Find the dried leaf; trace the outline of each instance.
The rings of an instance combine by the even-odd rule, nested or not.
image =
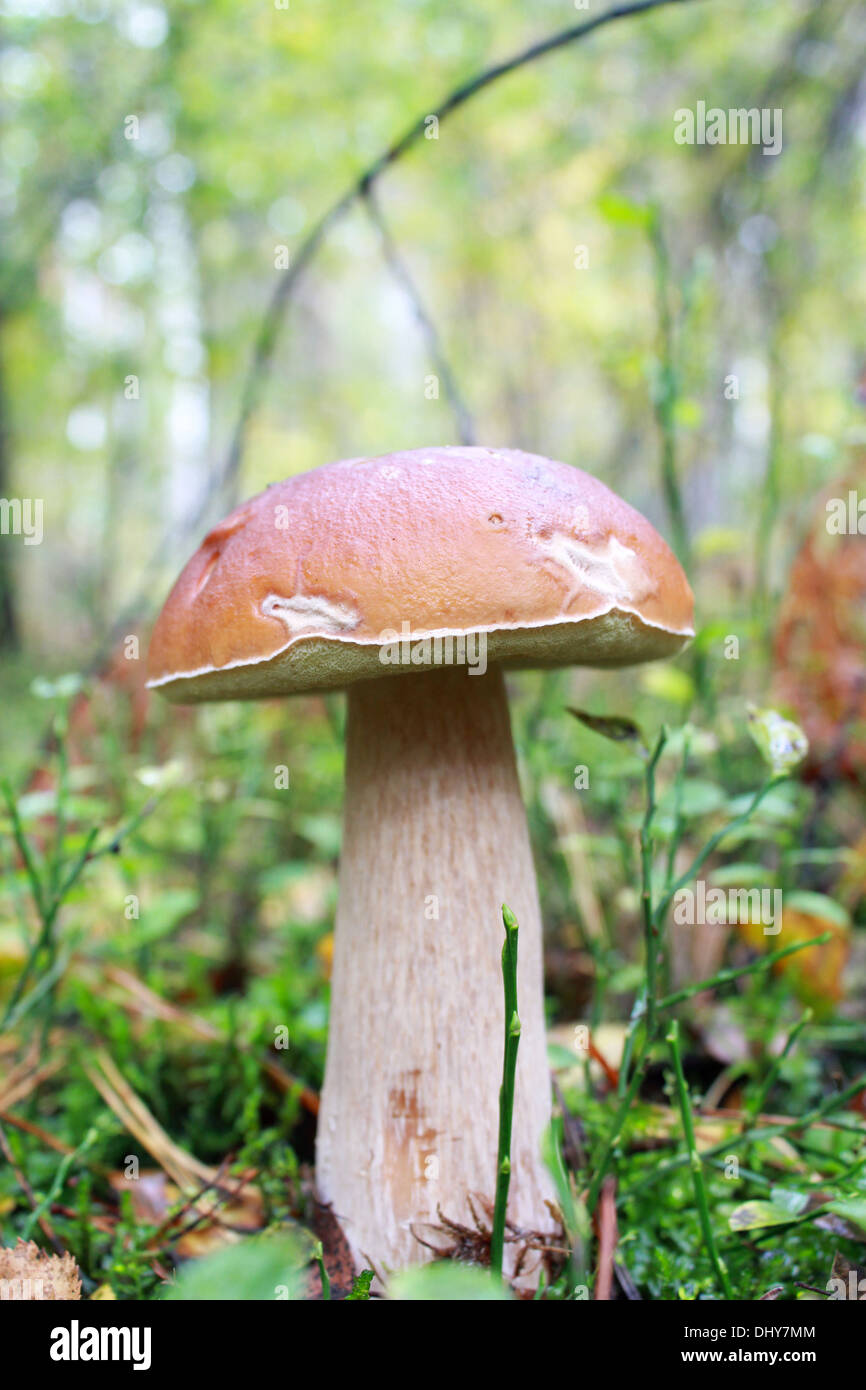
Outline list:
[[[597,716],[585,711],[569,708],[568,712],[594,732],[612,741],[630,743],[642,758],[647,758],[649,754],[647,746],[639,726],[628,718],[615,716]]]
[[[866,766],[866,739],[862,736],[866,715],[866,682],[863,677],[863,653],[866,636],[866,546],[860,533],[830,534],[826,502],[824,498],[816,510],[814,527],[792,565],[787,592],[780,609],[774,656],[777,696],[797,714],[812,746],[811,764],[830,763],[847,776],[856,777]],[[862,477],[836,481],[829,490],[830,498],[847,498],[852,486],[862,485]]]
[[[829,1296],[833,1301],[866,1301],[866,1270],[850,1261],[841,1252],[836,1252],[834,1258],[828,1286]]]

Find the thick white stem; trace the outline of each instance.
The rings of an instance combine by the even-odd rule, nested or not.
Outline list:
[[[416,1237],[445,1249],[451,1241],[439,1218],[473,1226],[468,1197],[492,1203],[495,1185],[499,1090],[503,1055],[502,904],[507,901],[520,922],[518,996],[522,1028],[517,1075],[508,1220],[528,1232],[554,1232],[557,1226],[545,1202],[555,1194],[540,1155],[540,1139],[551,1114],[544,1031],[541,922],[527,825],[518,783],[503,678],[498,668],[478,677],[462,666],[360,683],[349,692],[345,816],[336,924],[330,1032],[317,1142],[317,1180],[321,1197],[332,1204],[357,1259],[383,1272],[434,1258]],[[539,1257],[527,1252],[521,1283],[537,1281]],[[519,1247],[506,1245],[506,1269],[513,1269]]]

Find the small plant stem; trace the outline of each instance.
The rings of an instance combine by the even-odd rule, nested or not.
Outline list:
[[[69,953],[63,952],[55,955],[52,965],[44,970],[29,992],[18,1000],[17,1005],[13,1007],[11,1003],[9,1011],[4,1015],[0,1028],[0,1032],[5,1032],[20,1023],[21,1019],[35,1007],[44,997],[52,992],[68,965],[70,957]]]
[[[504,1045],[503,1076],[499,1098],[499,1130],[495,1197],[490,1246],[491,1270],[496,1278],[502,1279],[503,1259],[507,1204],[511,1173],[511,1161],[510,1156],[517,1058],[521,1027],[517,1007],[517,979],[518,923],[508,906],[503,904],[502,912],[505,936],[502,952],[502,968],[504,987]]]
[[[690,882],[723,839],[733,831],[746,824],[767,793],[783,779],[776,773],[769,776],[754,794],[744,810],[714,833],[692,861],[687,871],[672,882],[676,850],[682,835],[682,790],[687,768],[689,741],[687,736],[675,788],[675,810],[672,842],[667,855],[664,894],[656,906],[653,893],[653,823],[657,809],[655,779],[657,765],[669,738],[663,726],[651,754],[646,757],[645,783],[646,805],[640,831],[641,901],[646,964],[645,984],[635,1001],[624,1046],[617,1087],[617,1105],[613,1126],[598,1161],[587,1193],[586,1206],[589,1213],[594,1211],[657,1036],[660,1013],[704,990],[722,985],[741,976],[762,971],[793,952],[829,940],[829,933],[776,951],[743,968],[721,970],[714,977],[658,998],[659,937],[670,905],[678,891]],[[679,1060],[677,1023],[673,1023],[667,1039],[674,1053],[689,1152],[685,1161],[691,1162],[705,1240],[726,1297],[732,1297],[728,1275],[715,1247],[707,1207],[703,1172],[696,1152],[690,1106]],[[643,1031],[639,1047],[636,1040],[642,1024]],[[731,1144],[729,1139],[717,1152],[723,1152]],[[666,1166],[669,1172],[679,1165],[678,1161]]]
[[[679,1042],[679,1023],[674,1019],[667,1034],[674,1066],[677,1091],[692,1177],[696,1203],[705,1245],[724,1296],[728,1301],[734,1297],[726,1266],[717,1249],[710,1216],[701,1157],[697,1150],[690,1101],[682,1066]]]
[[[728,834],[746,824],[768,792],[783,779],[777,774],[773,774],[758,788],[748,806],[739,814],[713,834],[693,860],[687,869],[665,893],[656,910],[655,915],[656,924],[660,925],[678,891],[690,882],[719,844]]]
[[[737,1175],[739,1180],[747,1180],[768,1190],[775,1186],[774,1181],[741,1165],[740,1164]],[[704,1160],[707,1165],[723,1173],[727,1173],[728,1165],[726,1160],[719,1158],[708,1158],[705,1151]]]
[[[669,889],[674,879],[676,855],[683,837],[685,826],[682,810],[684,785],[686,780],[690,750],[691,730],[687,724],[683,732],[683,749],[674,784],[673,824],[666,859],[664,883],[665,893]],[[662,960],[663,970],[663,987],[669,990],[671,982],[670,955],[669,942],[665,939],[661,944],[663,948]]]
[[[621,1100],[626,1094],[634,1095],[634,1088],[629,1081],[636,1032],[641,1020],[646,1019],[644,1050],[652,1040],[656,1025],[657,966],[658,960],[658,925],[655,921],[653,908],[652,861],[653,852],[652,827],[656,811],[655,778],[656,769],[668,737],[667,729],[663,726],[646,764],[645,775],[646,807],[640,831],[641,901],[645,954],[646,978],[644,988],[635,1003],[626,1037],[617,1090]],[[597,1184],[593,1182],[593,1190],[597,1199],[604,1173]]]
[[[64,844],[66,829],[66,812],[68,785],[68,750],[67,745],[68,723],[66,712],[60,711],[56,721],[57,757],[58,768],[56,797],[54,850],[50,860],[49,879],[50,890],[53,897],[57,898],[64,861]]]
[[[823,1120],[835,1110],[840,1108],[866,1088],[866,1074],[862,1074],[847,1087],[827,1098],[818,1106],[807,1112],[803,1116],[780,1123],[753,1127],[738,1134],[732,1133],[718,1143],[702,1151],[704,1161],[727,1154],[754,1141],[767,1139],[793,1134]],[[674,1158],[658,1165],[639,1182],[634,1185],[617,1200],[623,1200],[626,1195],[630,1198],[679,1169],[688,1159],[687,1155]],[[859,1126],[856,1132],[862,1135],[863,1131]]]
[[[0,790],[10,818],[14,840],[23,862],[35,905],[41,918],[45,916],[41,878],[40,873],[21,823],[17,805],[9,785],[4,778],[0,783]]]
[[[667,730],[663,725],[647,765],[645,774],[646,796],[646,808],[640,832],[641,876],[641,897],[646,963],[646,1029],[648,1042],[652,1041],[655,1031],[659,925],[654,915],[652,882],[653,860],[652,826],[656,811],[655,780],[656,768],[667,740]]]
[[[638,1050],[631,1079],[627,1087],[619,1099],[619,1103],[615,1114],[613,1127],[601,1156],[595,1167],[595,1172],[588,1193],[586,1203],[587,1209],[590,1214],[594,1211],[599,1199],[602,1184],[607,1174],[613,1154],[618,1143],[624,1126],[642,1078],[643,1066],[648,1050],[648,1036],[646,1032]]]
[[[323,1253],[323,1246],[321,1241],[316,1243],[314,1254],[320,1275],[322,1292],[322,1299],[329,1302],[331,1298],[331,1290],[330,1281],[325,1264]]]
[[[54,968],[57,952],[54,930],[57,917],[67,895],[74,886],[88,862],[107,854],[118,852],[124,839],[136,829],[158,804],[159,798],[153,797],[103,846],[94,848],[100,831],[95,826],[89,830],[78,853],[68,858],[64,854],[67,820],[68,763],[65,742],[65,723],[58,730],[60,754],[56,819],[57,825],[53,855],[42,869],[24,831],[16,801],[8,782],[0,778],[0,792],[10,818],[14,842],[21,857],[40,924],[38,933],[11,994],[0,1022],[0,1032],[4,1031],[14,1018],[20,1017],[19,1006],[42,953],[47,952],[44,980],[49,980],[49,990],[37,987],[41,995],[53,989],[57,976]],[[25,1002],[29,1007],[39,996],[35,989]]]
[[[813,1011],[808,1007],[800,1019],[790,1032],[782,1050],[774,1059],[763,1081],[751,1101],[745,1106],[744,1128],[753,1123],[763,1109],[771,1089],[778,1075],[782,1064],[795,1044],[801,1032],[813,1018]],[[824,933],[824,939],[830,940],[830,933]],[[814,942],[804,944],[816,944]]]
[[[57,1169],[50,1187],[46,1194],[40,1198],[22,1227],[21,1238],[26,1241],[31,1239],[34,1227],[38,1222],[42,1227],[42,1218],[51,1212],[53,1204],[59,1200],[69,1173],[76,1164],[80,1163],[99,1138],[97,1128],[90,1127],[80,1145],[73,1151],[65,1155]]]
[[[38,1200],[29,1183],[25,1174],[21,1169],[9,1144],[4,1128],[0,1124],[0,1151],[17,1179],[18,1185],[30,1204],[33,1210],[37,1211],[39,1204]],[[63,1247],[43,1210],[38,1210],[37,1219],[44,1234],[58,1254],[63,1253]]]
[[[75,883],[89,858],[93,844],[98,834],[98,829],[94,828],[88,833],[83,846],[51,900],[47,904],[41,892],[34,897],[42,919],[41,928],[10,997],[0,1025],[0,1032],[5,1028],[20,999],[36,965],[37,960],[42,951],[49,947],[52,961],[55,954],[53,934],[55,920],[66,895]]]
[[[642,991],[636,998],[631,1012],[628,1029],[626,1035],[619,1072],[617,1095],[621,1098],[626,1092],[628,1085],[628,1078],[631,1065],[637,1031],[645,1015],[645,999]]]
[[[691,551],[679,479],[676,444],[676,412],[679,384],[674,337],[674,325],[670,289],[670,264],[658,207],[652,207],[648,225],[649,237],[654,261],[658,334],[657,358],[658,364],[658,377],[654,394],[654,404],[661,445],[661,481],[672,529],[675,552],[686,569],[690,569]]]
[[[673,881],[676,855],[684,830],[684,821],[682,815],[683,790],[687,772],[690,749],[690,726],[686,725],[684,730],[682,755],[674,785],[673,827],[667,855],[665,879],[665,889],[668,889]]]
[[[771,953],[743,967],[725,968],[712,977],[698,982],[661,998],[656,1005],[659,1011],[666,1010],[692,997],[697,994],[730,982],[735,979],[765,970],[786,957],[810,947],[824,944],[832,939],[832,933],[828,931],[804,942],[795,943]]]

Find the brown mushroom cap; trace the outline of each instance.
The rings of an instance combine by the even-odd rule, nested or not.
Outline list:
[[[525,667],[556,665],[623,666],[674,655],[693,634],[693,596],[680,564],[648,521],[598,480],[574,467],[512,449],[440,447],[337,462],[285,480],[237,508],[208,535],[182,572],[157,621],[149,651],[149,684],[176,701],[248,698],[345,687],[355,681],[419,668],[381,664],[380,649],[394,640],[486,634],[487,661]]]

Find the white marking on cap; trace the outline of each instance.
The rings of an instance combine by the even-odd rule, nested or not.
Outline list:
[[[335,603],[322,596],[298,594],[290,598],[271,593],[262,601],[261,610],[267,616],[276,618],[283,622],[290,633],[295,634],[308,631],[338,633],[350,631],[359,625],[360,616],[345,604]]]
[[[570,581],[569,590],[562,608],[567,609],[582,589],[588,589],[612,601],[638,602],[652,592],[652,581],[646,569],[634,551],[624,545],[612,534],[601,546],[579,541],[567,534],[556,533],[548,539],[535,541],[548,561],[564,572]]]

